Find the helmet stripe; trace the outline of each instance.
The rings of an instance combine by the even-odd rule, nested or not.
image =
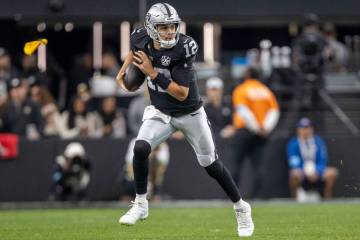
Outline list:
[[[172,16],[171,15],[170,9],[169,8],[167,4],[166,3],[162,3],[166,9],[168,17]]]

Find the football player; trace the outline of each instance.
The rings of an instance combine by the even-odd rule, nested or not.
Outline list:
[[[148,106],[144,111],[143,123],[140,129],[135,143],[133,164],[135,183],[136,197],[130,210],[118,220],[121,224],[132,225],[140,219],[146,219],[148,215],[148,202],[146,198],[148,174],[148,157],[151,151],[176,131],[182,132],[195,151],[199,164],[204,167],[208,174],[216,180],[224,190],[233,203],[238,225],[238,236],[252,236],[254,226],[251,216],[251,208],[249,204],[241,199],[239,191],[228,170],[218,158],[207,117],[202,104],[196,81],[196,77],[193,65],[198,49],[197,43],[190,37],[179,33],[180,19],[176,10],[170,5],[166,3],[157,3],[148,10],[144,26],[134,30],[131,36],[131,49],[116,79],[122,84],[126,78],[126,69],[131,64],[135,65],[145,75],[152,105]]]

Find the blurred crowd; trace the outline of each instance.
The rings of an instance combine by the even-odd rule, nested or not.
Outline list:
[[[102,61],[102,68],[94,71],[92,55],[88,51],[76,57],[72,69],[63,70],[49,53],[47,68],[45,72],[38,69],[36,54],[29,56],[24,55],[17,59],[13,58],[6,49],[0,47],[0,132],[13,133],[30,140],[54,137],[65,139],[89,137],[94,138],[106,137],[123,138],[128,135],[136,135],[132,121],[133,113],[136,104],[131,104],[133,99],[142,95],[144,88],[134,93],[126,92],[116,85],[114,79],[118,72],[121,64],[117,55],[112,49],[104,47]],[[308,97],[306,86],[307,81],[303,75],[312,67],[321,72],[325,69],[345,71],[349,57],[349,52],[345,45],[336,39],[336,30],[333,24],[327,23],[320,30],[319,21],[316,15],[308,15],[304,21],[303,32],[295,39],[289,52],[280,56],[277,48],[273,47],[271,53],[265,54],[271,46],[262,45],[257,57],[248,60],[248,65],[259,67],[263,73],[261,80],[273,90],[275,82],[279,82],[283,85],[293,85],[295,99],[311,106],[304,98]],[[232,91],[238,83],[228,79],[224,82],[233,87],[223,88],[224,98],[230,100]],[[215,129],[215,134],[228,135],[231,128]],[[314,81],[315,88],[323,86],[322,77]],[[228,116],[232,112],[231,101],[228,101]],[[205,93],[211,102],[214,97],[211,93]],[[291,55],[291,59],[280,58],[285,54]],[[214,108],[208,107],[208,114],[214,113]],[[312,60],[319,58],[319,62],[307,62],[308,58]],[[218,123],[220,119],[212,119]],[[272,72],[268,72],[270,68]]]
[[[135,96],[126,96],[121,99],[122,107],[118,104],[120,100],[116,91],[116,86],[106,86],[106,79],[98,79],[108,77],[115,84],[114,77],[119,69],[119,65],[114,54],[104,53],[104,72],[101,76],[92,75],[91,58],[89,69],[87,65],[89,60],[86,53],[82,58],[81,64],[75,66],[71,73],[72,79],[68,81],[66,94],[67,98],[62,105],[59,97],[55,97],[57,92],[52,89],[55,79],[50,75],[51,71],[41,72],[37,67],[36,55],[23,56],[21,68],[16,68],[12,63],[11,57],[5,49],[0,47],[0,133],[12,133],[29,140],[48,138],[70,139],[75,138],[95,138],[106,137],[123,138],[131,133],[132,126],[131,122],[127,122],[127,113],[134,110],[127,108],[130,100],[142,92],[133,95]],[[101,89],[97,92],[102,91],[102,95],[96,95],[97,91],[92,90],[94,83],[96,89]],[[105,92],[110,88],[112,92]],[[100,80],[101,84],[95,83]]]

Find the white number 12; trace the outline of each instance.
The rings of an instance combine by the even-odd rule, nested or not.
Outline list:
[[[197,45],[195,41],[193,40],[188,43],[190,44],[185,44],[184,47],[186,52],[186,56],[185,57],[187,58],[193,55],[195,55],[195,52],[196,54],[198,47],[197,49]]]

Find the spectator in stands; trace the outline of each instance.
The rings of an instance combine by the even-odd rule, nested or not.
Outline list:
[[[80,143],[76,142],[72,142],[66,146],[64,153],[59,155],[56,157],[54,169],[52,175],[52,186],[50,192],[50,200],[64,201],[69,200],[84,200],[86,196],[86,191],[90,181],[90,163],[87,157],[86,152],[84,148]]]
[[[231,108],[231,104],[226,104],[223,95],[223,82],[221,78],[215,77],[210,77],[206,82],[206,102],[204,107],[211,125],[211,127],[216,138],[220,137],[227,138],[234,134],[233,128],[231,124],[231,115],[232,113]]]
[[[69,99],[73,98],[76,94],[78,90],[78,85],[81,84],[85,84],[89,89],[89,80],[92,78],[93,74],[92,56],[90,52],[85,52],[80,56],[75,59],[75,63],[73,68],[70,73],[70,80],[67,85],[68,87],[67,95]]]
[[[312,188],[318,189],[323,197],[326,199],[332,198],[333,189],[338,173],[336,168],[327,166],[328,157],[326,145],[321,137],[314,134],[314,130],[311,121],[307,118],[301,118],[297,125],[297,135],[290,140],[287,147],[287,154],[290,171],[289,183],[292,196],[299,199],[299,194],[303,189],[308,190]]]
[[[60,117],[60,113],[54,99],[46,86],[38,82],[31,83],[30,94],[31,99],[40,106],[41,114],[44,121],[44,129],[43,131],[44,137],[57,137],[60,135],[59,130],[60,132],[58,120]]]
[[[22,75],[28,77],[35,75],[39,72],[37,65],[37,63],[36,54],[32,55],[23,55],[21,59],[21,67]]]
[[[234,112],[233,117],[233,122],[236,132],[233,138],[233,159],[235,166],[233,170],[233,176],[236,183],[239,182],[241,166],[247,156],[251,157],[251,163],[254,173],[254,179],[253,188],[250,197],[257,197],[259,191],[261,187],[262,181],[261,171],[260,170],[262,162],[263,154],[267,138],[278,122],[279,116],[279,109],[278,104],[274,95],[269,88],[260,82],[260,74],[255,68],[249,68],[245,71],[244,82],[236,87],[232,94]]]
[[[330,23],[326,23],[323,29],[323,32],[328,44],[329,57],[326,62],[326,67],[328,70],[337,71],[344,71],[346,70],[346,66],[348,62],[349,56],[349,52],[345,45],[339,41],[337,39],[335,26]]]
[[[12,77],[16,77],[18,74],[17,70],[14,67],[11,62],[11,58],[8,52],[5,48],[0,47],[0,96],[4,97],[5,96],[7,95],[7,81],[9,81]]]
[[[11,61],[11,57],[8,51],[4,48],[0,47],[0,79],[4,80],[8,80],[12,77],[14,77],[18,75],[18,73],[17,69],[13,66]]]
[[[103,74],[114,78],[116,77],[118,72],[119,72],[120,68],[118,61],[115,54],[114,53],[110,51],[105,51],[102,58],[102,64]]]
[[[98,111],[98,115],[100,119],[101,125],[99,129],[99,135],[103,137],[124,138],[126,135],[126,121],[123,113],[117,109],[117,105],[116,98],[114,97],[107,97],[102,100],[101,108]]]
[[[3,131],[5,132],[18,134],[20,137],[24,137],[30,140],[34,140],[38,139],[42,136],[43,130],[43,121],[40,110],[40,107],[30,99],[26,97],[28,96],[27,85],[23,79],[17,78],[13,78],[8,81],[8,89],[10,98],[8,102],[4,108],[2,117],[3,125]]]
[[[87,106],[87,110],[92,111],[97,109],[97,107],[93,100],[93,96],[90,90],[86,84],[84,83],[82,83],[78,85],[77,88],[76,96],[80,98]]]
[[[37,65],[37,60],[36,55],[32,55],[28,56],[29,55],[23,55],[21,61],[21,72],[22,76],[30,80],[28,81],[32,83],[37,82],[35,83],[43,85],[49,88],[51,84],[50,83],[48,78],[46,74],[46,72],[40,72],[40,71]]]
[[[67,110],[62,113],[60,121],[60,134],[61,138],[66,139],[75,138],[82,137],[80,138],[93,137],[98,137],[98,130],[101,124],[100,125],[99,119],[96,114],[87,110],[87,104],[82,98],[77,96],[73,101],[70,110]]]
[[[66,100],[66,90],[64,87],[68,82],[66,73],[62,66],[58,63],[56,58],[48,48],[47,55],[47,64],[46,73],[42,74],[46,74],[48,81],[47,86],[48,84],[48,88],[52,95],[55,99],[58,104],[58,106],[60,109],[64,108]]]

